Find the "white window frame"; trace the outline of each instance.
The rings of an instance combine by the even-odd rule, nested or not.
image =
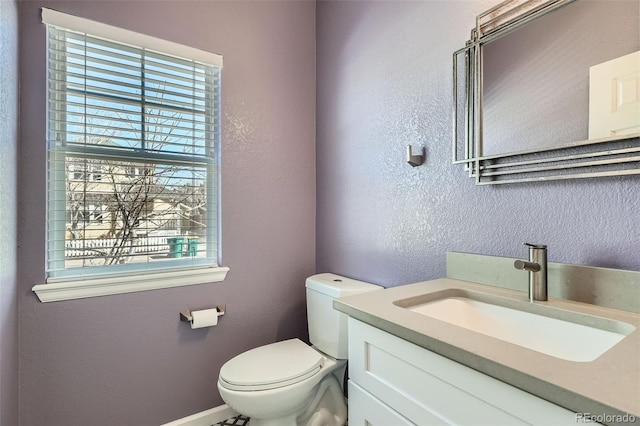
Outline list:
[[[170,267],[95,275],[48,277],[45,284],[35,285],[32,289],[42,302],[48,302],[142,291],[224,281],[229,268],[220,266],[220,214],[218,213],[216,223],[218,230],[215,244],[218,246],[216,263],[174,268]],[[100,23],[82,18],[43,8],[42,13],[42,23],[75,31],[172,55],[222,67],[222,57],[219,55]],[[219,198],[220,191],[219,186],[208,192],[208,196]],[[217,173],[217,182],[219,182],[219,168],[216,163],[215,171],[209,173]],[[65,180],[65,170],[58,170],[62,175],[61,182]],[[52,149],[50,155],[61,155]],[[47,232],[60,232],[60,230],[48,230]]]

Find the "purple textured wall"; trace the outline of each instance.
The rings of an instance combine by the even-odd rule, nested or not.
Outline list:
[[[315,271],[315,3],[270,1],[31,1],[20,2],[22,128],[20,166],[20,241],[19,254],[21,426],[157,425],[222,404],[215,384],[221,365],[233,356],[252,347],[295,336],[306,338],[304,279]],[[43,6],[224,55],[223,83],[222,264],[231,268],[226,282],[46,304],[38,302],[30,287],[44,281],[46,147],[45,142],[46,75],[45,30],[40,21],[39,8]],[[178,319],[180,310],[206,308],[225,303],[228,311],[215,328],[192,330]]]
[[[445,276],[445,251],[459,251],[509,257],[526,256],[523,241],[548,244],[550,261],[636,270],[640,270],[638,219],[640,215],[640,177],[611,178],[477,188],[460,166],[451,165],[452,52],[464,46],[477,14],[499,2],[491,0],[478,1],[366,2],[319,1],[317,7],[317,229],[317,272],[328,271],[387,286],[392,286]],[[403,161],[406,144],[426,147],[426,164],[413,169]]]
[[[18,277],[16,245],[17,235],[17,178],[18,172],[16,162],[18,153],[18,1],[0,1],[0,118],[0,192],[0,352],[0,425],[13,425],[18,423],[18,369],[19,363],[18,340]]]

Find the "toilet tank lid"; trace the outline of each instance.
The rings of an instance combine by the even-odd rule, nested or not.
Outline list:
[[[383,287],[373,284],[364,282],[330,273],[321,273],[309,277],[306,281],[306,288],[334,297],[340,297],[384,289]]]

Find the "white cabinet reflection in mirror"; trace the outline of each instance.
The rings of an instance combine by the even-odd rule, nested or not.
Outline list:
[[[589,100],[589,139],[593,139],[625,135],[640,132],[640,51],[639,51],[590,67]]]
[[[496,425],[500,424],[517,425],[576,425],[576,414],[566,409],[434,353],[388,333],[349,317],[349,426],[382,425]]]

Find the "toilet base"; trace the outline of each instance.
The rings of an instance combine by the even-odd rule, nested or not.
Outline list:
[[[248,426],[297,426],[296,417],[295,415],[291,415],[283,418],[273,419],[257,419],[251,418]]]
[[[298,417],[297,422],[297,426],[342,426],[346,423],[347,417],[347,407],[340,384],[335,375],[330,374],[320,383],[318,391],[313,399],[303,414]]]

